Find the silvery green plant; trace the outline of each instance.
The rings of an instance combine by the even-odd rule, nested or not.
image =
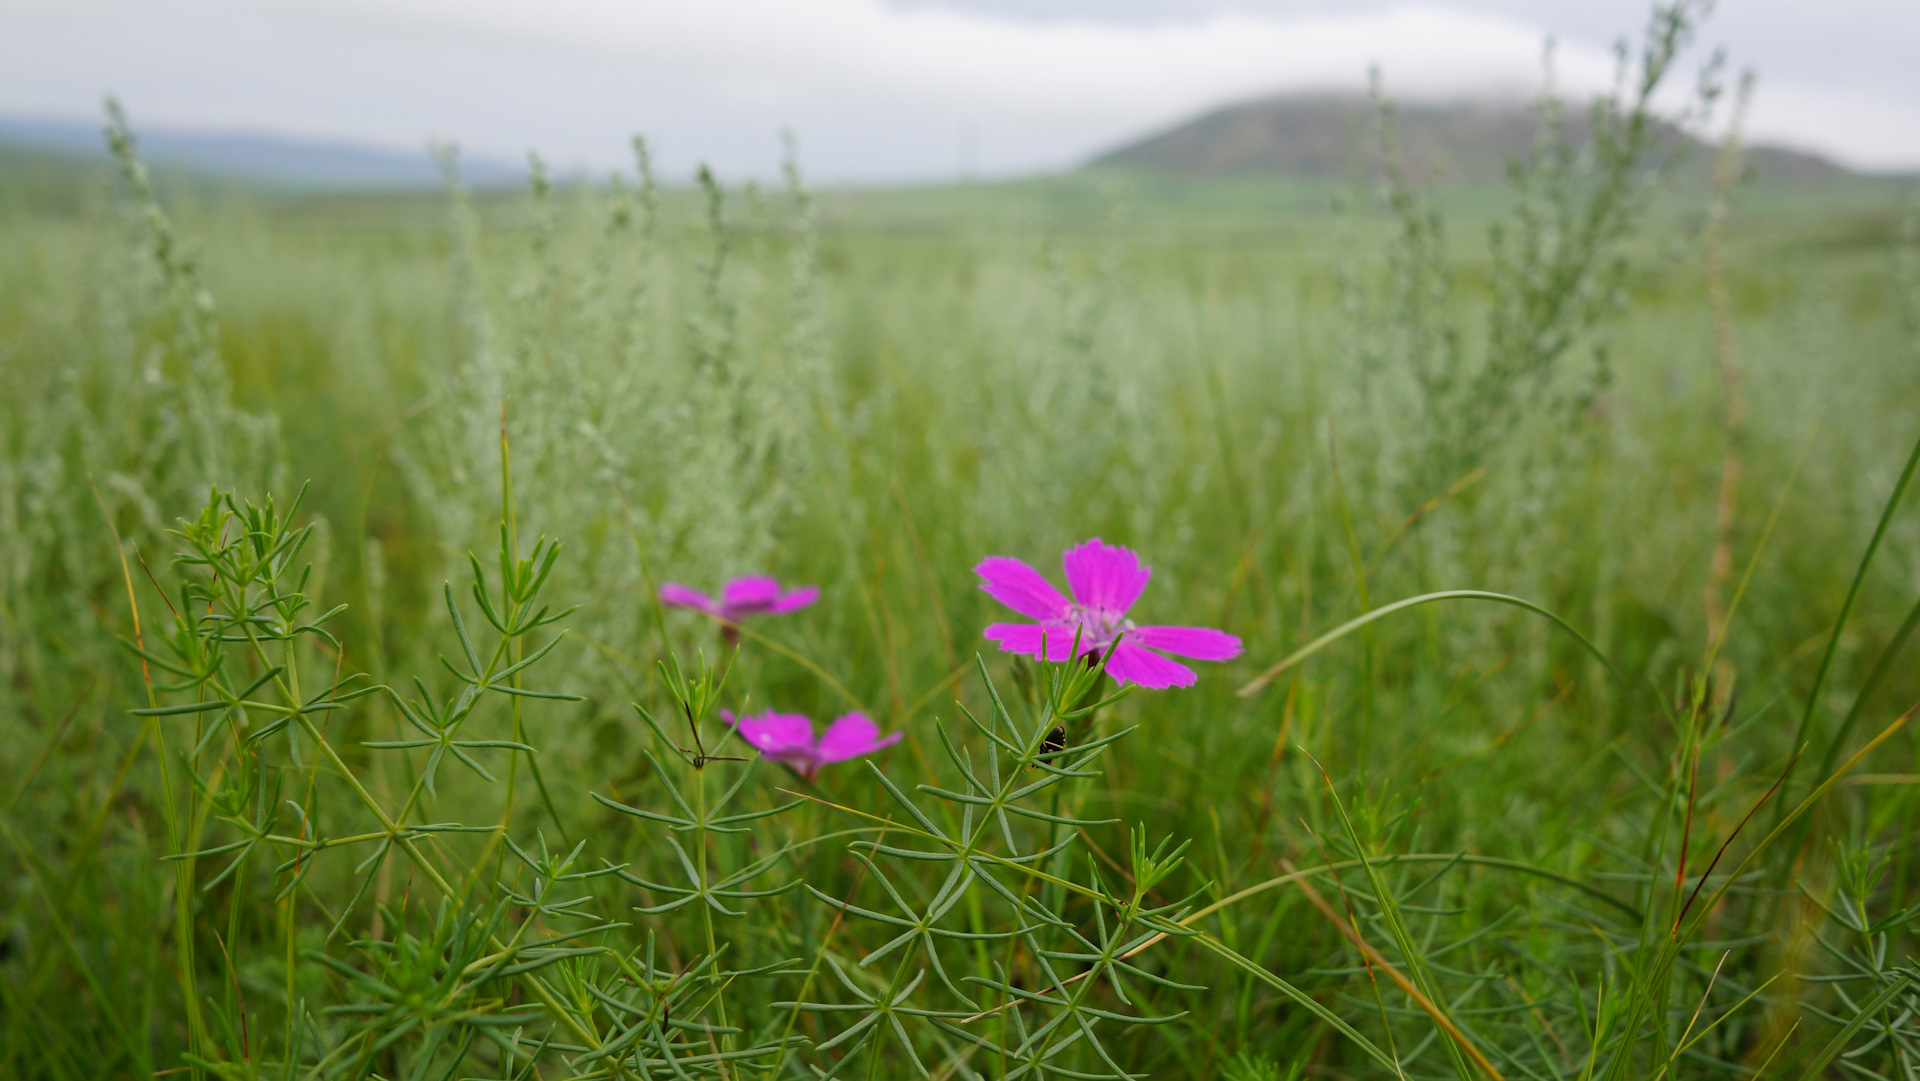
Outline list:
[[[1385,176],[1381,186],[1394,233],[1385,287],[1376,295],[1361,289],[1351,303],[1356,316],[1379,327],[1355,326],[1364,371],[1386,385],[1369,389],[1411,414],[1424,436],[1406,448],[1407,495],[1427,499],[1483,464],[1527,417],[1555,413],[1577,420],[1610,382],[1606,328],[1620,312],[1636,263],[1628,246],[1647,220],[1651,199],[1684,159],[1683,132],[1707,120],[1721,92],[1719,53],[1703,65],[1693,96],[1677,119],[1667,119],[1659,104],[1709,5],[1681,0],[1655,7],[1637,54],[1624,38],[1616,47],[1615,85],[1574,118],[1552,84],[1552,50],[1547,55],[1548,89],[1535,104],[1537,131],[1529,153],[1508,165],[1513,208],[1489,227],[1490,293],[1484,331],[1465,326],[1455,294],[1459,262],[1449,245],[1445,213],[1407,175],[1399,154],[1395,114],[1376,77],[1373,90]],[[1590,366],[1584,373],[1570,370],[1583,353]]]
[[[10,708],[59,709],[51,700],[35,701],[31,688],[53,688],[75,658],[22,623],[28,611],[62,612],[61,619],[85,619],[93,599],[119,583],[119,558],[134,546],[160,543],[172,511],[214,484],[282,484],[276,417],[237,406],[222,359],[218,305],[206,280],[203,254],[161,205],[123,108],[109,99],[104,137],[113,164],[110,245],[82,256],[76,269],[90,284],[79,312],[89,340],[62,343],[59,364],[33,363],[26,351],[48,336],[48,328],[11,327],[0,357],[11,391],[0,405],[0,610],[10,613],[0,634],[0,700]],[[87,651],[85,666],[103,662],[88,641],[69,646]]]
[[[569,589],[614,582],[637,597],[651,592],[651,566],[703,579],[741,573],[770,552],[776,531],[800,509],[800,486],[815,461],[816,420],[839,414],[825,370],[813,210],[794,163],[785,200],[793,216],[777,227],[768,213],[747,213],[709,170],[697,189],[699,213],[686,222],[665,214],[645,141],[635,139],[635,178],[602,188],[558,182],[533,158],[527,197],[509,208],[465,190],[451,154],[444,154],[461,336],[453,362],[431,374],[425,412],[392,442],[390,453],[417,506],[452,553],[488,519],[493,496],[482,476],[497,459],[501,424],[524,416],[541,422],[515,425],[522,518],[533,525],[610,518],[614,527],[581,530],[559,583]],[[609,644],[639,641],[656,628],[646,605],[592,606],[579,617],[590,639]],[[600,661],[584,654],[557,662],[584,678]],[[644,683],[653,677],[649,659],[627,662],[627,677]],[[444,625],[437,604],[421,617]],[[512,253],[506,260],[487,258],[493,247]]]

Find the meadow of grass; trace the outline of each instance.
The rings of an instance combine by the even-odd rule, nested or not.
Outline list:
[[[1913,939],[1920,742],[1894,722],[1920,697],[1910,633],[1920,618],[1920,520],[1905,493],[1920,432],[1920,256],[1898,183],[1656,194],[1588,237],[1580,229],[1606,180],[1591,161],[1534,162],[1531,188],[1435,195],[1249,182],[1195,190],[1111,177],[903,192],[656,186],[651,177],[470,196],[316,196],[163,184],[156,202],[129,156],[124,172],[10,167],[0,217],[0,1076],[862,1077],[1917,1077]],[[1093,535],[1134,548],[1154,568],[1137,619],[1226,628],[1247,648],[1185,689],[1110,693],[1084,666],[1013,663],[980,636],[1007,612],[975,588],[982,557],[1018,556],[1060,582],[1056,553]],[[804,779],[729,742],[718,710],[869,714],[902,742]],[[709,619],[656,605],[656,586],[763,572],[822,590],[812,608],[745,624],[737,652]]]

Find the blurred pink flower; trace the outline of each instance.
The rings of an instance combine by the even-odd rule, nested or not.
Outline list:
[[[819,588],[810,586],[782,591],[777,580],[770,576],[751,576],[732,579],[726,583],[718,601],[704,593],[681,584],[669,582],[659,588],[659,599],[663,605],[700,611],[729,623],[737,623],[746,617],[785,614],[811,605],[819,596]],[[730,641],[736,640],[733,628],[723,629],[724,636]]]
[[[854,712],[839,717],[816,739],[812,720],[803,715],[771,712],[742,717],[722,709],[722,718],[736,726],[742,739],[759,750],[763,757],[789,765],[811,782],[821,766],[873,753],[899,741],[903,736],[899,731],[880,738],[877,725],[862,713]]]
[[[984,560],[974,569],[983,581],[981,589],[1011,609],[1041,622],[1030,624],[995,623],[986,628],[984,636],[1008,652],[1039,658],[1043,641],[1047,661],[1069,660],[1077,633],[1079,655],[1106,659],[1106,671],[1118,681],[1152,689],[1193,685],[1197,677],[1191,669],[1152,650],[1200,660],[1223,661],[1238,655],[1243,647],[1239,638],[1218,630],[1196,627],[1137,625],[1125,615],[1147,585],[1151,572],[1133,551],[1094,538],[1065,551],[1062,562],[1073,600],[1061,595],[1040,573],[1016,558],[996,556]]]

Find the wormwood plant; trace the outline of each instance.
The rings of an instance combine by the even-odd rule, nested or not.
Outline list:
[[[1616,48],[1616,84],[1575,119],[1551,86],[1551,52],[1548,56],[1548,89],[1537,102],[1538,128],[1530,154],[1508,166],[1514,209],[1489,227],[1486,325],[1476,333],[1463,323],[1454,300],[1462,285],[1448,244],[1445,217],[1433,200],[1416,189],[1400,164],[1393,111],[1375,80],[1374,91],[1386,170],[1385,201],[1396,231],[1388,252],[1389,280],[1380,301],[1388,312],[1386,339],[1370,346],[1411,379],[1411,403],[1422,434],[1409,449],[1411,493],[1424,500],[1479,465],[1544,401],[1555,411],[1575,418],[1611,380],[1607,346],[1595,333],[1623,309],[1631,266],[1627,246],[1645,221],[1652,196],[1681,160],[1681,131],[1707,117],[1721,92],[1718,54],[1704,66],[1692,101],[1678,119],[1668,119],[1656,104],[1710,5],[1683,0],[1655,8],[1636,58],[1624,40]],[[1565,386],[1566,367],[1582,345],[1589,346],[1593,366],[1581,386]],[[1545,396],[1558,388],[1558,402]]]
[[[80,686],[65,685],[80,650],[89,669],[103,657],[89,638],[58,645],[36,629],[40,612],[63,621],[83,619],[109,584],[119,583],[118,554],[108,548],[115,532],[149,545],[158,538],[179,508],[216,482],[264,487],[280,482],[277,418],[237,406],[221,355],[220,312],[205,279],[204,254],[160,206],[149,171],[136,152],[135,138],[118,103],[109,100],[104,135],[120,197],[107,233],[117,241],[84,265],[90,294],[82,311],[91,340],[68,346],[59,364],[29,362],[24,351],[45,335],[15,327],[0,346],[0,364],[11,392],[0,406],[0,706],[56,716],[72,704]],[[103,513],[116,524],[110,532],[98,529]]]

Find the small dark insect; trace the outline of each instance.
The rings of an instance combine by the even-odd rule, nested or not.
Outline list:
[[[1066,745],[1066,733],[1064,728],[1060,726],[1054,726],[1047,734],[1041,743],[1041,752],[1036,759],[1040,761],[1049,761],[1064,750]]]

